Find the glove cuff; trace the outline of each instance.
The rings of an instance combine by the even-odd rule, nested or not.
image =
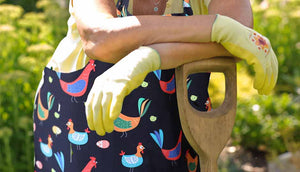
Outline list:
[[[217,29],[218,31],[217,27],[218,29],[217,24],[218,17],[221,15],[217,14],[216,15],[215,20],[214,20],[211,33],[211,41],[213,42],[217,42],[219,43],[219,41],[217,41],[216,35],[218,35],[216,33],[218,32]]]
[[[154,71],[160,69],[161,63],[161,59],[159,53],[154,49],[150,47],[146,46],[141,46],[137,51],[141,54],[140,57],[143,62],[144,63],[149,65],[149,68],[147,68],[151,71]]]
[[[160,69],[160,66],[161,62],[159,53],[154,49],[150,47],[146,46],[142,46],[137,49],[133,51],[126,56],[117,63],[114,66],[119,69],[123,69],[123,72],[118,74],[119,75],[123,75],[129,78],[132,78],[143,73],[147,73]]]
[[[214,42],[221,43],[228,42],[228,38],[232,37],[233,31],[234,30],[229,30],[227,29],[235,26],[234,20],[226,16],[220,15],[221,14],[216,14],[216,17],[212,27],[211,37],[211,41]],[[231,27],[228,27],[229,26]]]
[[[237,28],[242,25],[241,24],[235,20],[229,17],[218,14],[216,14],[216,17],[212,27],[211,36],[211,41],[219,43],[230,42],[231,39],[236,35],[242,34],[240,29],[234,29]]]

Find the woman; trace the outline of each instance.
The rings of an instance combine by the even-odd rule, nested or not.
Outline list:
[[[174,68],[182,64],[205,58],[220,56],[233,56],[247,60],[248,64],[253,64],[257,73],[255,79],[254,87],[262,94],[268,94],[274,87],[277,77],[277,64],[276,57],[267,39],[249,28],[252,24],[252,14],[250,5],[248,0],[231,1],[214,0],[210,1],[194,0],[189,1],[175,0],[120,0],[115,2],[111,0],[92,0],[86,1],[74,0],[70,2],[70,16],[68,23],[69,29],[66,37],[59,45],[45,70],[37,95],[34,115],[36,171],[47,171],[51,169],[65,171],[161,171],[200,171],[199,165],[196,154],[187,141],[181,129],[177,108],[175,92]],[[209,76],[208,73],[190,75],[187,82],[189,91],[190,102],[196,109],[204,111],[210,108],[206,102],[210,99],[207,91]]]

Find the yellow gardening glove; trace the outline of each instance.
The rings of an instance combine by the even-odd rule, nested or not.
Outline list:
[[[152,48],[143,46],[135,50],[122,59],[101,75],[96,78],[89,94],[87,100],[85,104],[85,108],[87,120],[88,125],[91,130],[96,130],[97,134],[103,135],[107,132],[112,132],[114,128],[114,121],[119,115],[121,111],[124,98],[133,90],[141,85],[147,74],[152,71],[156,70],[160,68],[160,57],[158,53]]]
[[[246,60],[249,65],[254,65],[254,69],[256,73],[254,80],[254,88],[257,89],[259,94],[269,94],[275,86],[277,80],[278,72],[278,63],[277,58],[275,54],[272,49],[271,45],[268,39],[257,32],[251,29],[228,17],[220,15],[217,15],[212,29],[211,38],[213,42],[217,42],[223,45],[225,49],[233,55],[242,59]]]

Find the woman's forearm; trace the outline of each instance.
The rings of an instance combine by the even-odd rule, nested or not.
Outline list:
[[[185,42],[193,43],[210,42],[211,29],[215,16],[202,16],[180,17],[145,16],[133,16],[131,17],[106,19],[99,22],[101,26],[101,30],[98,28],[93,29],[84,37],[88,38],[86,41],[87,49],[91,51],[90,57],[104,57],[106,58],[101,60],[115,59],[117,62],[119,58],[126,56],[126,54],[143,45],[150,45],[156,43]],[[102,29],[106,30],[104,34]],[[187,31],[185,33],[181,30]]]
[[[157,50],[160,55],[161,59],[161,69],[166,69],[175,68],[183,64],[184,64],[196,61],[203,59],[208,58],[219,56],[232,56],[222,45],[215,43],[160,43],[158,44],[148,45],[156,50]]]
[[[78,29],[81,36],[85,51],[88,56],[105,62],[115,63],[132,51],[143,45],[148,45],[160,43],[202,43],[211,41],[211,29],[215,18],[215,14],[218,13],[224,14],[232,17],[244,24],[251,27],[252,19],[251,7],[248,0],[211,0],[211,4],[209,6],[209,15],[203,15],[175,17],[170,16],[166,17],[162,16],[134,16],[119,18],[116,17],[116,8],[113,0],[87,0],[83,1],[77,0],[74,3],[74,12]]]
[[[107,62],[116,62],[130,52],[142,45],[149,45],[155,43],[180,42],[210,42],[210,34],[212,25],[216,15],[190,16],[174,17],[170,16],[166,17],[160,16],[133,16],[120,18],[116,18],[115,13],[114,4],[106,0],[88,0],[86,1],[74,1],[75,16],[79,32],[82,38],[85,50],[88,56]]]

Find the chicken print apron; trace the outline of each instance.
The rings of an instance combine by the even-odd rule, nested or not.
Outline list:
[[[104,136],[99,136],[87,126],[84,103],[96,77],[100,75],[113,65],[95,60],[90,60],[86,66],[82,69],[71,73],[63,73],[57,72],[49,68],[45,67],[43,78],[44,82],[37,92],[34,109],[34,134],[35,156],[35,172],[57,172],[61,171],[70,172],[88,172],[92,171],[107,172],[200,172],[198,156],[188,143],[182,131],[177,106],[174,69],[166,70],[159,70],[149,73],[141,85],[125,98],[122,111],[118,118],[114,123],[114,131]],[[209,78],[208,73],[190,75],[187,80],[187,85],[189,93],[189,99],[192,106],[202,111],[210,110],[211,107],[207,90]],[[128,4],[128,0],[119,0],[117,7],[120,17],[128,14],[126,9]],[[184,14],[172,14],[184,16],[192,15],[192,10],[188,2],[184,1]]]

